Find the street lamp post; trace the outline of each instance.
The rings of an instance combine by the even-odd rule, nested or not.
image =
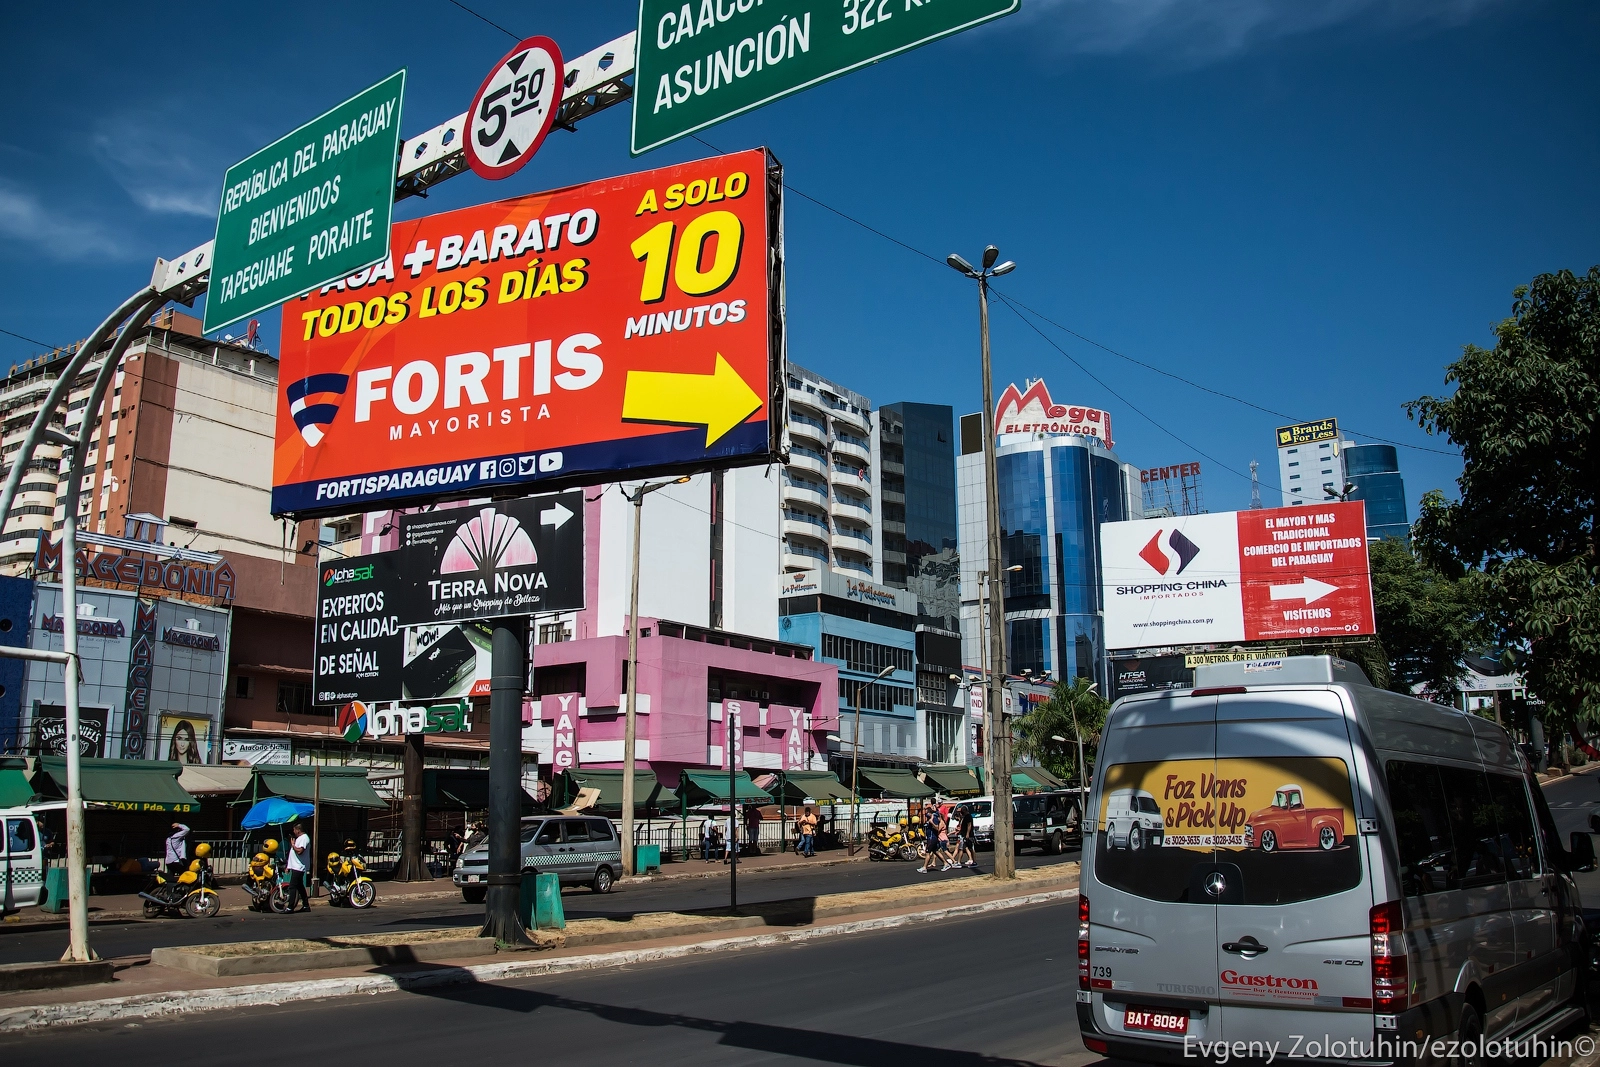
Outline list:
[[[892,666],[882,669],[872,680],[856,684],[856,689],[852,759],[852,840],[849,852],[853,856],[858,846],[859,835],[858,828],[859,792],[858,764],[861,745],[860,722],[862,695],[866,687],[884,678],[896,669]]]
[[[674,484],[686,483],[690,480],[687,476],[674,480],[639,485],[631,492],[624,490],[624,495],[633,506],[630,596],[625,725],[622,759],[623,763],[621,833],[623,848],[622,866],[625,876],[635,875],[634,823],[637,673],[640,552],[643,498],[650,493]]]
[[[978,282],[979,296],[984,435],[983,440],[986,482],[990,639],[990,673],[988,707],[989,745],[997,772],[993,777],[993,795],[996,877],[1009,879],[1015,876],[1012,836],[1011,782],[1009,775],[1008,726],[1004,723],[1002,687],[1006,667],[1001,580],[1001,548],[993,394],[988,317],[988,289],[990,280],[1016,269],[1013,261],[996,264],[1000,250],[991,244],[984,249],[979,269],[955,253],[947,257],[947,265]]]

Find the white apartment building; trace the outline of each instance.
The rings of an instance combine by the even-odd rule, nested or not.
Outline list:
[[[874,429],[872,403],[868,398],[792,363],[788,365],[788,427],[791,460],[782,473],[782,570],[791,571],[828,568],[845,575],[881,583],[883,560],[879,441]]]
[[[1331,499],[1328,492],[1339,493],[1346,483],[1341,445],[1345,442],[1333,439],[1278,448],[1283,506],[1292,506],[1318,504]]]

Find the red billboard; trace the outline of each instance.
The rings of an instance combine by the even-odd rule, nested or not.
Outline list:
[[[1237,512],[1243,615],[1246,640],[1375,633],[1364,510],[1362,502],[1335,502],[1318,505]]]
[[[779,168],[764,150],[753,150],[452,211],[393,225],[389,260],[284,306],[272,513],[303,518],[513,491],[533,492],[593,482],[767,462],[776,449],[771,407],[782,386],[782,351]]]

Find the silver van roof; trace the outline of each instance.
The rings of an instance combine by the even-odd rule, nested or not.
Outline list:
[[[1357,684],[1370,686],[1371,682],[1361,668],[1350,662],[1327,655],[1315,656],[1299,656],[1203,664],[1196,667],[1195,688],[1292,684]]]

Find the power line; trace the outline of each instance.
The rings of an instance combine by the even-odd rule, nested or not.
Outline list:
[[[519,35],[500,25],[489,18],[458,0],[447,0],[453,5],[465,12],[516,40],[521,40]]]
[[[0,333],[15,338],[44,349],[55,350],[62,346],[56,346],[14,332],[9,330],[0,329]]]

